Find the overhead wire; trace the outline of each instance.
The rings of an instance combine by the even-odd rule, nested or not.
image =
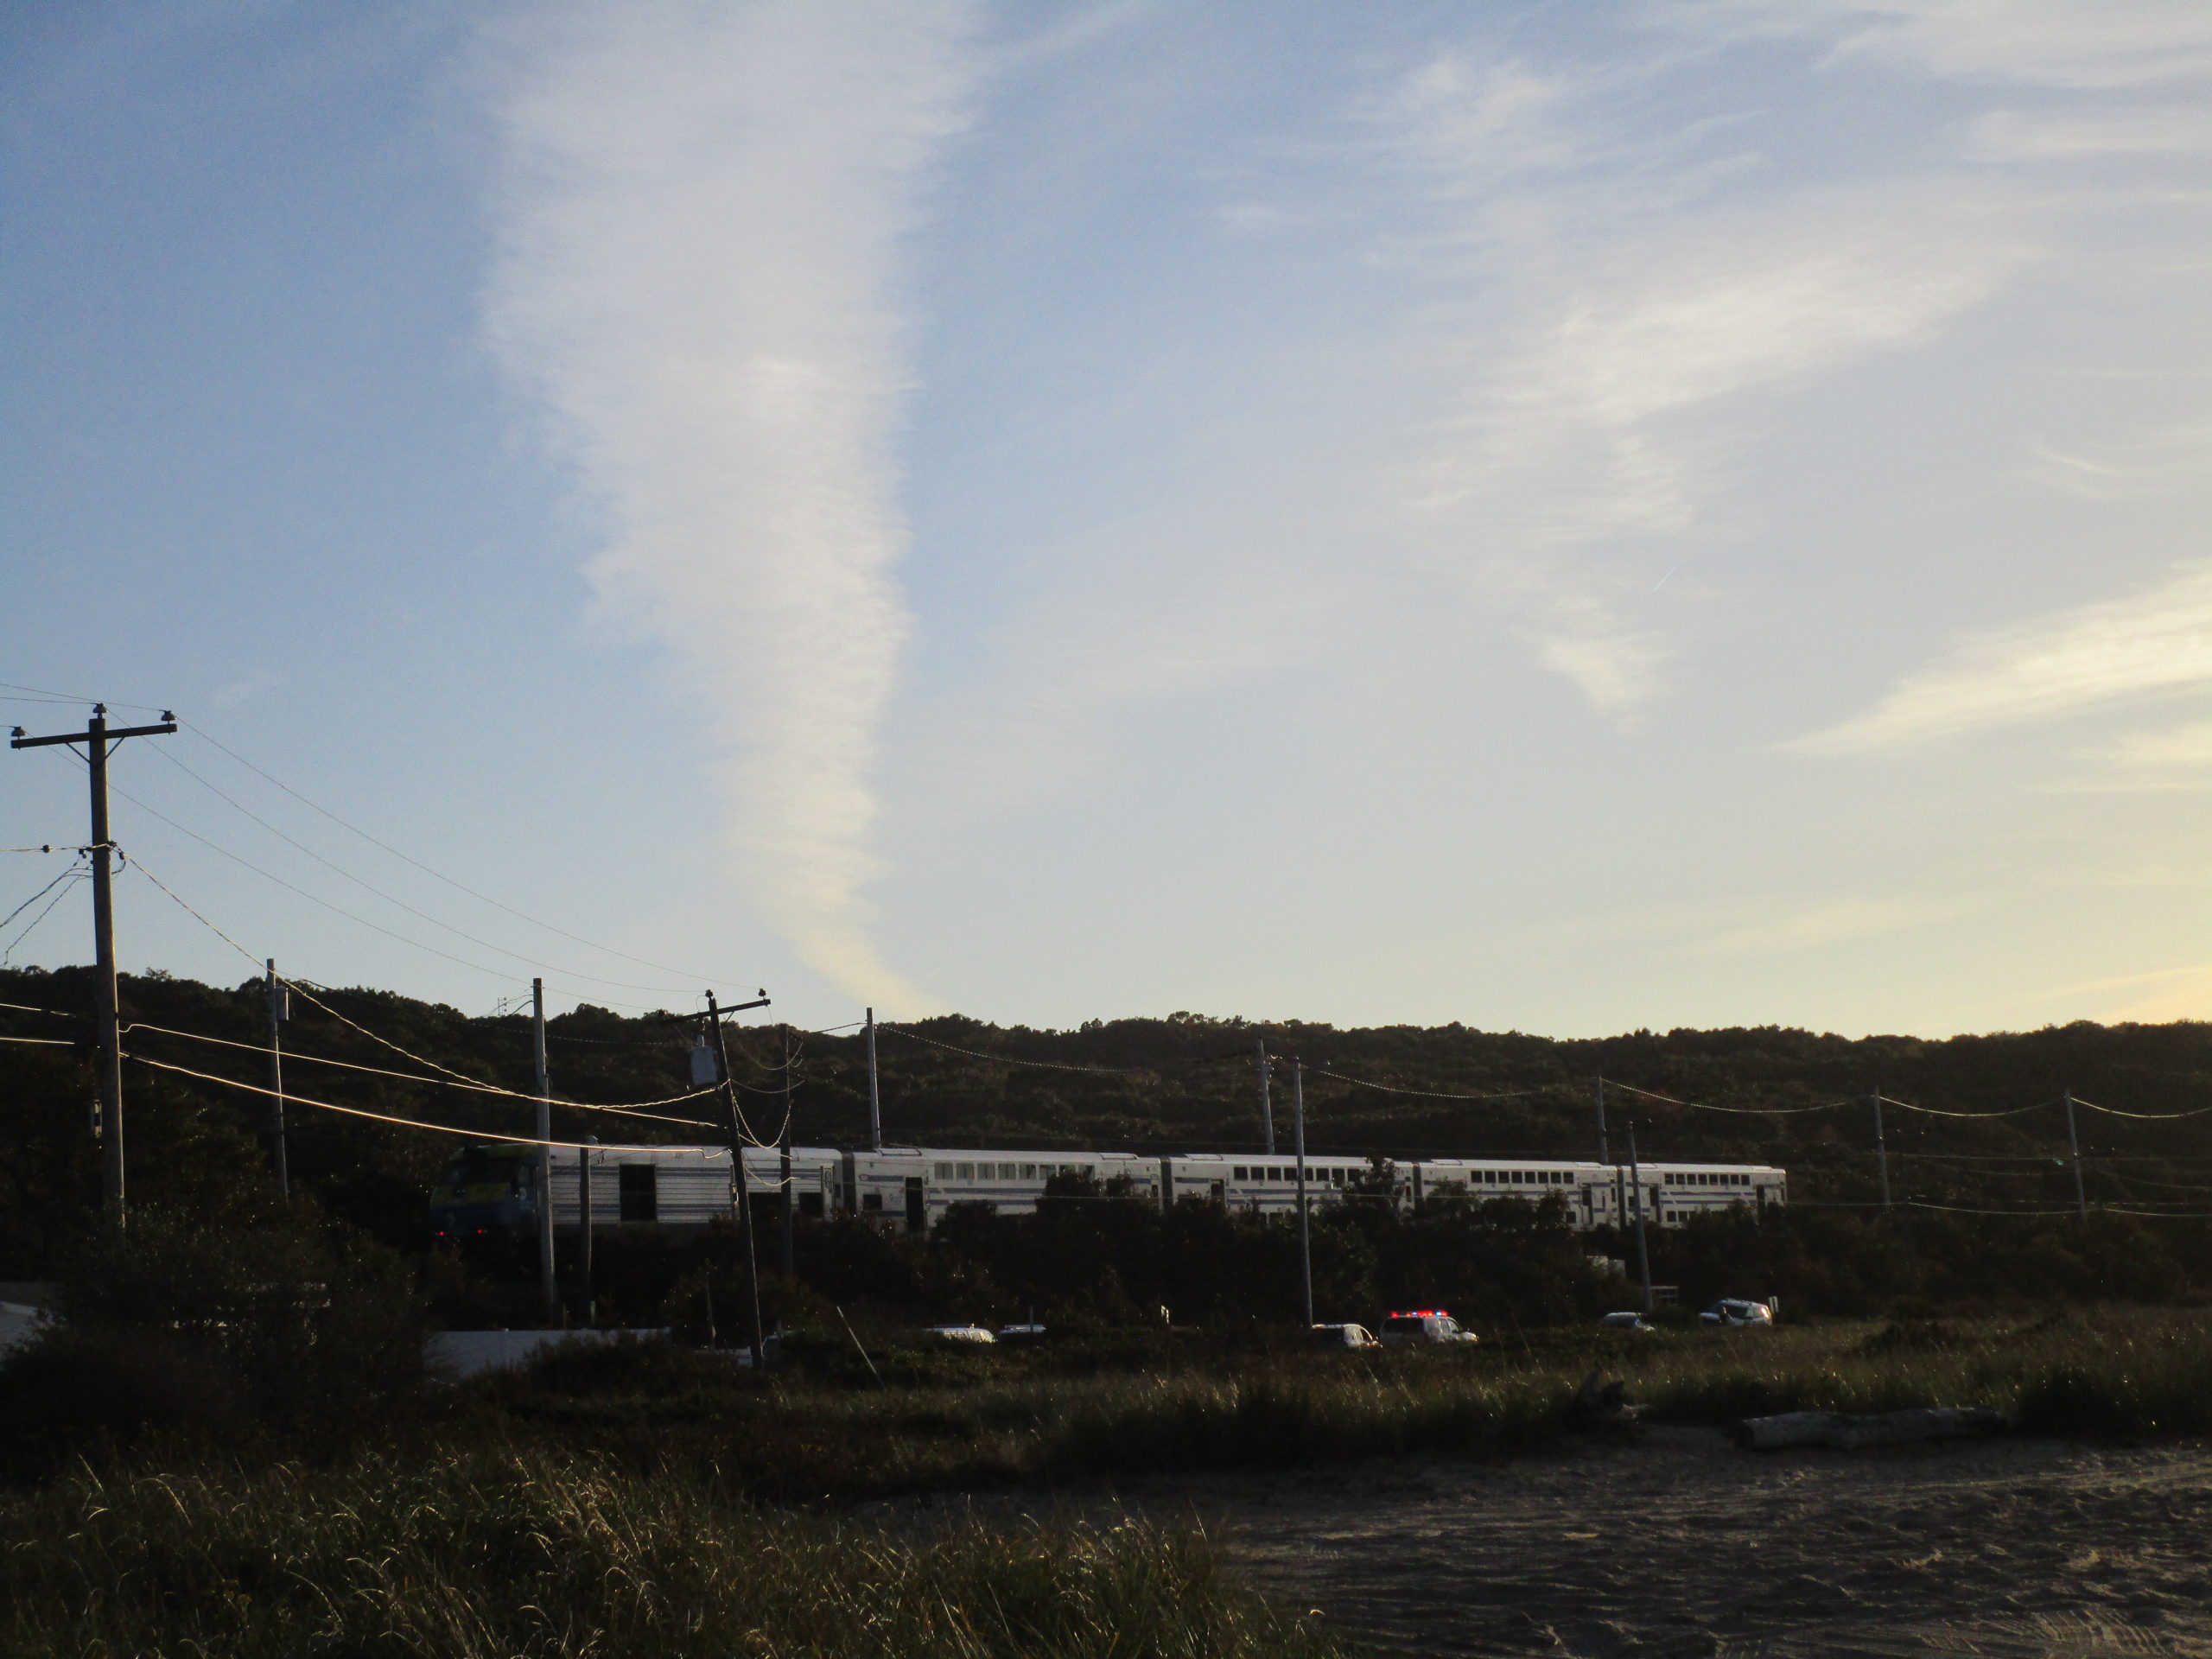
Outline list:
[[[1319,1067],[1306,1068],[1308,1075],[1330,1078],[1357,1087],[1389,1093],[1428,1098],[1463,1100],[1488,1100],[1517,1098],[1549,1092],[1554,1085],[1533,1089],[1493,1093],[1452,1093],[1412,1089],[1376,1083]]]
[[[110,707],[163,713],[157,705],[143,705],[128,702],[74,696],[38,687],[0,682],[0,686],[11,690],[32,693],[40,698],[57,702],[81,705],[105,703]]]
[[[2075,1106],[2111,1116],[2137,1121],[2175,1121],[2199,1116],[2212,1112],[2212,1106],[2171,1113],[2151,1113],[2133,1112],[2099,1105],[2075,1096],[2072,1101]]]
[[[673,1096],[633,1103],[588,1103],[556,1096],[544,1096],[488,1083],[463,1081],[455,1076],[431,1077],[399,1071],[291,1049],[273,1049],[266,1045],[244,1042],[143,1022],[135,1022],[122,1028],[124,1034],[142,1031],[263,1054],[279,1052],[286,1060],[322,1065],[391,1078],[502,1096],[534,1104],[542,1100],[550,1105],[574,1109],[643,1116],[649,1108],[680,1103],[714,1093],[713,1088],[696,1090]],[[661,1120],[711,1128],[716,1125],[697,1120],[671,1118]]]
[[[1125,1076],[1146,1074],[1154,1069],[1140,1067],[1111,1067],[1033,1060],[972,1050],[924,1036],[897,1025],[878,1021],[878,1032],[888,1032],[933,1047],[998,1064],[1065,1071]]]
[[[351,823],[276,778],[192,721],[181,721],[187,730],[317,813],[383,851],[470,897],[542,929],[610,956],[693,980],[715,978],[621,951],[536,918],[447,875]]]
[[[1688,1101],[1634,1086],[1609,1077],[1605,1079],[1605,1086],[1644,1098],[1689,1109],[1744,1116],[1788,1116],[1834,1109],[1852,1103],[1849,1100],[1824,1102],[1803,1106],[1760,1108],[1727,1106]]]
[[[450,925],[348,871],[257,814],[157,745],[154,753],[246,817],[319,864],[368,893],[455,937],[558,976],[668,995],[683,995],[680,988],[622,981],[550,965]]]
[[[0,952],[0,968],[11,963],[15,951],[44,920],[67,894],[77,881],[86,879],[86,873],[73,867],[10,914],[9,921],[37,899],[57,887],[60,888]]]
[[[133,1054],[124,1056],[140,1065],[242,1090],[358,1118],[432,1131],[473,1140],[571,1149],[608,1151],[658,1149],[656,1143],[619,1145],[548,1139],[467,1128],[328,1103],[285,1090],[276,1090]]]
[[[487,966],[406,936],[321,898],[268,870],[179,823],[111,783],[113,792],[229,861],[331,912],[416,950],[512,983],[515,976],[512,970]],[[563,971],[548,969],[556,977],[572,977]]]
[[[64,870],[17,906],[4,917],[0,917],[0,931],[3,931],[20,915],[55,887],[60,886],[78,873],[73,861],[72,867]]]
[[[75,1046],[74,1039],[49,1039],[10,1035],[0,1035],[0,1042],[4,1042],[25,1045]]]

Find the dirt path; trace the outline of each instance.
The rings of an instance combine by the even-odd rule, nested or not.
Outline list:
[[[1589,1446],[1497,1465],[1407,1463],[1344,1472],[1131,1484],[1122,1502],[1157,1515],[1195,1512],[1224,1535],[1264,1590],[1399,1651],[1446,1655],[1817,1656],[2212,1654],[2212,1447],[2108,1450],[2033,1440],[1859,1452],[1743,1453],[1707,1431],[1659,1429],[1633,1445]]]

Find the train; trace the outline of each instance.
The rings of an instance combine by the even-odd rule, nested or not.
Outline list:
[[[790,1153],[790,1197],[798,1217],[852,1216],[884,1230],[924,1235],[955,1205],[981,1205],[1007,1214],[1032,1213],[1054,1177],[1087,1176],[1103,1189],[1161,1206],[1196,1199],[1268,1216],[1293,1213],[1297,1203],[1297,1159],[1277,1154],[1206,1153],[1154,1155],[1113,1152],[794,1147]],[[1386,1163],[1363,1156],[1319,1154],[1305,1159],[1309,1203],[1332,1205],[1355,1191],[1376,1195],[1377,1170],[1390,1170],[1391,1201],[1409,1211],[1449,1193],[1482,1201],[1560,1198],[1573,1226],[1585,1230],[1626,1224],[1636,1219],[1632,1179],[1640,1179],[1645,1224],[1675,1229],[1695,1216],[1739,1205],[1760,1211],[1787,1203],[1787,1173],[1777,1166],[1674,1161],[1637,1166],[1541,1158],[1437,1158]],[[588,1188],[592,1230],[644,1227],[684,1232],[732,1217],[735,1196],[727,1146],[601,1146],[553,1152],[550,1200],[556,1235],[581,1230]],[[538,1147],[524,1142],[466,1146],[433,1186],[429,1223],[440,1240],[532,1237],[538,1225]],[[775,1147],[746,1147],[742,1162],[747,1198],[779,1214],[784,1195],[783,1153]]]

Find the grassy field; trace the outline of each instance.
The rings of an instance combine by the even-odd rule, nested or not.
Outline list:
[[[486,1433],[594,1448],[647,1468],[674,1456],[760,1498],[804,1503],[908,1491],[1179,1470],[1300,1466],[1391,1454],[1491,1456],[1534,1447],[1565,1433],[1569,1396],[1590,1370],[1624,1381],[1649,1421],[1719,1424],[1746,1414],[1812,1408],[1873,1411],[1918,1405],[1985,1405],[2018,1413],[2030,1432],[2148,1438],[2212,1432],[2212,1316],[2193,1311],[2120,1310],[2047,1319],[1830,1325],[1770,1330],[1549,1332],[1465,1352],[1255,1355],[1196,1350],[1133,1370],[1061,1375],[1067,1354],[913,1356],[912,1379],[880,1387],[849,1369],[792,1370],[757,1381],[715,1357],[652,1348],[578,1357],[476,1389],[467,1408]]]
[[[368,1458],[335,1468],[98,1476],[85,1472],[41,1493],[0,1500],[0,1649],[18,1659],[87,1655],[299,1659],[391,1654],[417,1659],[515,1659],[592,1655],[896,1656],[1212,1659],[1337,1654],[1337,1644],[1224,1581],[1214,1548],[1198,1533],[1141,1525],[953,1526],[916,1538],[732,1502],[703,1481],[644,1477],[601,1459],[477,1452]]]
[[[1650,1421],[1708,1424],[1777,1409],[1986,1404],[2018,1413],[2028,1432],[2146,1439],[2212,1433],[2212,1314],[2119,1309],[2047,1319],[1825,1325],[1767,1331],[1548,1332],[1458,1352],[1331,1353],[1152,1341],[969,1354],[917,1347],[878,1355],[883,1382],[826,1344],[757,1378],[720,1356],[648,1344],[561,1354],[528,1374],[479,1380],[303,1460],[259,1443],[141,1442],[127,1457],[81,1462],[48,1485],[0,1493],[0,1650],[13,1655],[556,1656],[595,1654],[1321,1656],[1342,1650],[1316,1624],[1269,1609],[1237,1586],[1203,1535],[1143,1524],[960,1522],[890,1529],[855,1520],[853,1501],[897,1493],[1079,1483],[1095,1515],[1099,1477],[1217,1469],[1311,1466],[1381,1455],[1500,1457],[1560,1440],[1573,1387],[1592,1369],[1624,1382]]]

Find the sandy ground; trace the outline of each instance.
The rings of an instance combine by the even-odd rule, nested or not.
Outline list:
[[[1499,1465],[1403,1463],[1328,1472],[1129,1483],[1116,1495],[1124,1505],[1160,1516],[1194,1514],[1223,1536],[1263,1590],[1393,1650],[1439,1655],[1704,1656],[2097,1655],[2212,1653],[2212,1446],[2126,1450],[2023,1440],[1872,1452],[1746,1453],[1711,1431],[1655,1429],[1635,1443],[1589,1444]]]

